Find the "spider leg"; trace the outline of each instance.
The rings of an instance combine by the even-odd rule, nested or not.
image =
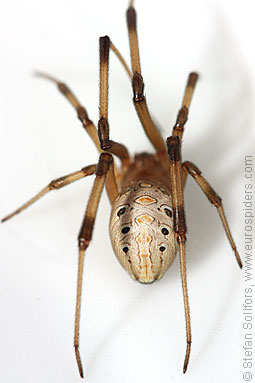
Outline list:
[[[182,283],[184,302],[186,329],[186,338],[187,346],[183,369],[183,373],[186,372],[189,360],[191,348],[191,330],[189,306],[186,271],[186,256],[185,252],[186,236],[186,228],[184,208],[183,191],[182,169],[181,164],[181,144],[178,136],[172,136],[167,139],[167,144],[170,161],[170,169],[171,189],[173,209],[174,231],[178,243],[180,258],[180,264]]]
[[[198,168],[198,167],[191,162],[185,161],[183,164],[183,168],[185,168],[188,172],[195,180],[207,197],[212,204],[216,207],[223,225],[224,229],[229,241],[232,248],[235,254],[236,259],[241,269],[242,267],[242,263],[234,241],[229,228],[227,220],[223,208],[222,201],[220,197],[213,189],[202,175],[202,172]]]
[[[114,44],[113,44],[111,40],[110,43],[110,48],[114,53],[117,57],[126,71],[128,76],[130,77],[128,78],[132,78],[132,73],[129,67],[121,54]]]
[[[132,0],[127,11],[127,20],[129,36],[130,49],[132,69],[133,75],[132,79],[133,95],[133,102],[139,118],[146,134],[152,144],[156,150],[158,155],[164,160],[166,159],[166,150],[164,141],[159,131],[155,125],[152,119],[148,109],[146,99],[144,95],[144,85],[143,78],[141,72],[139,53],[138,40],[136,26],[136,12],[133,6]]]
[[[132,73],[130,69],[125,60],[118,49],[117,48],[113,43],[114,42],[110,41],[110,48],[114,53],[119,60],[126,72],[130,80],[132,79]],[[159,128],[157,129],[162,130],[162,127],[161,129],[157,120],[153,114],[151,112],[151,117],[154,122],[154,124]],[[168,170],[167,166],[166,169],[167,170]]]
[[[59,90],[67,99],[76,110],[78,118],[80,119],[84,128],[85,129],[96,146],[100,154],[102,151],[99,141],[96,127],[93,123],[89,118],[86,109],[82,106],[77,98],[67,85],[62,82],[58,80],[52,76],[42,72],[35,72],[35,75],[42,78],[47,79],[55,83],[57,86]]]
[[[112,173],[113,175],[113,159],[111,154],[107,153],[102,153],[100,156],[98,165],[96,171],[96,176],[87,205],[83,222],[80,231],[78,238],[79,250],[79,262],[78,266],[77,289],[76,307],[75,318],[75,326],[74,343],[75,353],[80,375],[83,379],[83,371],[79,349],[79,340],[80,318],[81,301],[82,287],[83,271],[85,252],[89,245],[91,240],[96,215],[99,203],[107,175],[111,168]],[[116,188],[115,192],[115,196],[117,196],[118,192]]]
[[[193,72],[189,74],[189,75],[185,90],[181,108],[178,113],[176,122],[173,128],[172,135],[174,136],[178,136],[181,140],[183,135],[185,123],[187,122],[188,118],[189,107],[190,105],[193,94],[198,78],[198,74],[194,72]]]
[[[115,155],[120,158],[123,167],[125,168],[129,166],[130,162],[130,157],[128,152],[125,146],[119,143],[113,141],[109,139],[109,134],[108,111],[108,91],[109,69],[109,58],[110,40],[108,36],[100,37],[100,106],[99,104],[100,118],[98,124],[98,134],[101,146],[102,149]]]
[[[80,170],[63,177],[61,177],[52,181],[37,194],[28,201],[13,212],[2,219],[1,222],[2,222],[6,221],[22,211],[38,200],[40,198],[52,190],[56,190],[61,188],[71,183],[94,173],[96,169],[96,165],[90,165],[86,167],[85,167]]]

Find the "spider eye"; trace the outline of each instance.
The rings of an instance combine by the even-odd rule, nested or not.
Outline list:
[[[124,234],[125,234],[129,232],[130,228],[131,227],[125,227],[120,231]]]
[[[161,252],[165,251],[166,248],[163,246],[161,246],[160,249]]]
[[[169,209],[168,208],[164,208],[164,210],[167,216],[171,218],[172,216],[172,211]]]
[[[125,247],[122,249],[124,253],[127,253],[128,251],[128,247]]]
[[[163,233],[161,234],[168,235],[169,233],[169,232],[167,228],[162,228],[161,232]]]
[[[120,216],[124,214],[126,210],[126,208],[124,207],[120,209],[117,213],[118,216]]]

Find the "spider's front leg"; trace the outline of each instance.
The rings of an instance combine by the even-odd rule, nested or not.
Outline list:
[[[79,262],[78,267],[77,288],[76,309],[75,318],[75,328],[74,341],[75,353],[80,375],[83,379],[83,371],[79,349],[79,340],[80,318],[81,301],[82,287],[83,271],[85,252],[89,245],[91,240],[95,220],[99,203],[105,182],[107,178],[107,184],[110,184],[113,201],[115,200],[118,194],[117,186],[113,169],[113,159],[111,154],[107,153],[102,153],[100,156],[96,172],[96,176],[86,208],[85,214],[78,238],[79,252]]]
[[[98,133],[101,149],[117,156],[121,161],[123,169],[128,167],[130,163],[130,157],[128,151],[125,146],[109,139],[109,133],[108,110],[108,94],[109,72],[109,52],[111,43],[108,36],[103,36],[105,37],[100,37],[99,43],[100,49],[100,91],[99,110]]]
[[[183,369],[183,373],[186,372],[189,360],[191,348],[191,331],[190,318],[188,294],[186,272],[186,256],[185,252],[186,238],[186,228],[184,207],[183,192],[182,165],[181,167],[181,143],[178,136],[172,136],[167,139],[167,144],[170,161],[170,170],[171,188],[173,212],[174,226],[174,232],[178,243],[180,259],[180,263],[183,293],[186,325],[186,334],[187,346]]]
[[[99,153],[103,152],[102,151],[99,141],[96,127],[93,123],[89,118],[87,111],[84,106],[83,106],[75,95],[67,85],[54,77],[48,74],[41,72],[35,72],[36,76],[46,79],[56,84],[59,90],[63,95],[70,103],[73,106],[77,113],[77,115],[83,126],[94,143]]]
[[[165,163],[166,155],[165,144],[163,139],[157,127],[152,119],[148,108],[146,99],[144,93],[144,83],[141,71],[140,59],[138,42],[136,12],[133,6],[133,1],[130,1],[129,7],[127,11],[127,21],[129,37],[130,52],[132,69],[133,76],[132,77],[133,99],[134,105],[138,116],[145,132],[148,138],[154,147],[159,157],[163,160],[163,164]]]

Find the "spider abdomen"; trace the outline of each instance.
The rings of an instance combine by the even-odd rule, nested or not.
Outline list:
[[[113,204],[110,222],[110,235],[113,248],[116,255],[122,265],[130,275],[133,278],[143,283],[151,283],[161,277],[171,264],[175,258],[177,246],[173,230],[172,203],[169,192],[160,184],[154,184],[147,181],[142,181],[132,184],[125,188]]]

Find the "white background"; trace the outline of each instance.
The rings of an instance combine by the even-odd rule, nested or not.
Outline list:
[[[109,204],[105,192],[101,201],[92,242],[86,257],[81,324],[81,352],[87,382],[212,382],[242,382],[242,313],[244,273],[239,270],[216,213],[191,178],[184,193],[188,228],[187,265],[193,341],[188,373],[183,377],[182,369],[186,346],[184,314],[178,258],[161,281],[148,286],[135,283],[120,266],[112,251],[108,235]],[[32,76],[34,69],[46,71],[68,83],[85,105],[93,122],[98,121],[98,38],[107,33],[129,62],[128,42],[125,15],[127,1],[96,1],[76,0],[52,1],[11,0],[1,4],[0,17],[1,61],[0,81],[1,125],[1,216],[5,215],[32,196],[51,180],[97,161],[97,153],[72,109],[52,84]],[[162,128],[163,137],[169,136],[179,108],[188,73],[196,69],[201,75],[192,103],[183,143],[183,159],[196,163],[223,200],[233,235],[242,256],[243,252],[243,236],[244,156],[252,153],[252,112],[254,76],[253,1],[207,0],[152,1],[136,0],[142,69],[148,103]],[[1,226],[0,289],[0,381],[6,383],[19,382],[68,383],[80,381],[73,352],[73,330],[76,284],[77,252],[77,236],[93,179],[89,177],[44,198],[19,216]],[[133,108],[130,83],[118,61],[111,54],[109,119],[112,139],[126,144],[132,153],[151,149]]]

